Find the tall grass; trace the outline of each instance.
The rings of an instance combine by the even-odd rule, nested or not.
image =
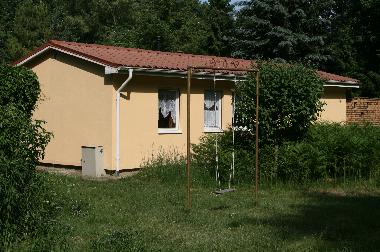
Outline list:
[[[311,183],[317,181],[333,181],[366,180],[379,181],[380,177],[380,128],[372,125],[349,125],[321,123],[311,127],[304,138],[298,141],[288,141],[278,146],[268,145],[260,145],[260,171],[262,180],[267,183],[290,182],[297,184]],[[254,143],[251,135],[238,135],[235,147],[235,155],[236,183],[242,183],[251,182],[255,171]],[[211,135],[202,138],[201,143],[193,147],[195,162],[199,169],[203,169],[209,176],[213,176],[216,164],[215,155],[215,136]],[[219,150],[218,155],[219,161],[218,165],[222,174],[221,178],[226,184],[232,159],[232,145],[230,132],[220,135],[218,140]]]

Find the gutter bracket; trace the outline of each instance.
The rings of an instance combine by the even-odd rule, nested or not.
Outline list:
[[[118,73],[118,69],[116,68],[111,67],[109,66],[105,66],[105,75],[115,74]]]

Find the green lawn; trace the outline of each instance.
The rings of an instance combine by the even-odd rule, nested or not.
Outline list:
[[[49,223],[47,231],[39,236],[14,246],[13,250],[59,250],[88,251],[92,250],[105,251],[253,251],[374,251],[380,247],[380,190],[373,186],[368,188],[362,183],[344,187],[331,185],[292,188],[288,185],[264,187],[260,194],[260,204],[256,207],[253,200],[253,188],[246,186],[239,186],[236,192],[220,196],[212,193],[213,188],[194,181],[192,212],[187,212],[185,206],[186,187],[182,180],[159,179],[152,173],[141,173],[134,177],[109,181],[85,181],[78,177],[57,175],[47,175],[50,187],[54,189],[57,214],[55,220]]]

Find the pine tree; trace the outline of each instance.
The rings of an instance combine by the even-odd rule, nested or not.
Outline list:
[[[325,49],[325,44],[326,32],[330,26],[330,21],[332,0],[311,1],[301,0],[252,0],[243,2],[237,17],[236,32],[234,43],[234,55],[246,58],[276,58],[288,61],[309,61],[318,64],[327,60],[328,56]]]
[[[230,0],[210,0],[208,4],[206,13],[208,23],[210,27],[210,31],[208,37],[207,52],[212,55],[225,56],[230,56],[231,52],[231,46],[229,38],[233,32],[234,23],[233,12],[233,6],[230,2]]]
[[[380,97],[380,26],[377,24],[380,19],[380,1],[376,0],[336,0],[334,7],[334,15],[332,19],[332,27],[327,41],[332,57],[327,63],[325,69],[332,72],[353,77],[359,79],[362,85],[360,89],[355,91],[356,95],[368,97]]]
[[[4,0],[0,1],[0,64],[5,63],[11,60],[11,57],[8,50],[6,46],[7,39],[8,37],[12,32],[13,27],[12,26],[14,19],[15,12],[17,5],[22,1],[20,0]]]
[[[6,47],[10,56],[12,60],[16,59],[24,55],[31,50],[45,42],[49,39],[51,32],[49,24],[49,19],[47,7],[43,2],[34,3],[30,0],[27,0],[20,3],[17,8],[15,14],[12,30],[13,32],[7,36]]]

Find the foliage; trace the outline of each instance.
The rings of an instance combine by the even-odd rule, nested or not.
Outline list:
[[[229,0],[210,0],[206,10],[207,22],[210,27],[208,38],[208,49],[207,53],[212,55],[223,56],[227,56],[231,55],[231,45],[229,39],[233,30],[234,26],[233,7]]]
[[[41,219],[44,212],[49,206],[44,200],[43,183],[36,174],[35,169],[39,159],[43,157],[45,147],[49,141],[51,136],[43,127],[43,123],[39,121],[34,122],[23,112],[12,105],[0,107],[0,200],[0,243],[9,242],[18,236],[31,235],[35,229],[39,227],[42,223]]]
[[[280,59],[284,61],[311,62],[323,70],[360,79],[363,84],[361,90],[356,90],[354,95],[376,97],[380,96],[380,54],[379,50],[380,34],[378,23],[380,10],[380,2],[376,0],[332,0],[314,1],[246,0],[234,9],[234,2],[229,0],[191,1],[175,0],[164,1],[102,0],[2,0],[0,4],[0,63],[9,63],[50,39],[57,39],[89,43],[96,43],[168,51],[182,51],[190,53],[243,57],[251,59],[264,58]]]
[[[49,19],[48,10],[46,4],[42,2],[33,3],[32,0],[21,1],[17,7],[14,18],[13,22],[12,33],[8,37],[6,44],[8,50],[11,58],[14,59],[19,58],[24,55],[32,49],[40,45],[47,40],[50,36],[51,31],[49,25]]]
[[[14,104],[18,109],[27,115],[30,116],[32,112],[35,108],[40,92],[40,88],[39,84],[36,74],[24,67],[15,67],[4,65],[0,65],[0,107],[6,106],[10,104]]]
[[[341,180],[380,180],[380,127],[368,125],[346,125],[322,123],[311,126],[305,136],[297,141],[287,141],[278,146],[264,145],[260,146],[260,171],[263,181],[286,182],[291,181],[295,184],[311,183],[316,181]],[[247,136],[238,136],[234,147],[237,158],[235,162],[237,183],[252,181],[254,171],[255,147],[254,143],[247,141]],[[215,176],[215,153],[214,136],[209,135],[202,138],[200,144],[193,146],[194,156],[197,168],[207,172],[207,176]],[[226,183],[229,173],[229,166],[231,158],[226,162],[226,158],[232,155],[231,133],[227,132],[219,136],[219,165],[222,175],[222,181]]]
[[[164,182],[176,183],[181,182],[185,175],[185,170],[178,167],[185,167],[185,157],[180,153],[176,150],[164,151],[162,148],[153,154],[148,160],[144,160],[143,166],[146,172],[140,175],[149,178],[157,180]]]
[[[380,20],[380,2],[376,0],[353,1],[347,0],[336,0],[332,11],[336,14],[332,16],[332,25],[328,35],[327,45],[331,53],[332,57],[324,67],[327,70],[340,74],[352,76],[359,79],[363,84],[360,90],[355,91],[355,95],[374,97],[379,97],[380,93],[380,46],[380,28],[375,20]]]
[[[14,68],[6,66],[0,66],[0,249],[8,243],[13,241],[16,237],[21,238],[28,235],[32,235],[44,222],[42,219],[49,214],[50,204],[46,200],[47,194],[44,190],[44,183],[36,173],[35,168],[39,161],[44,155],[44,150],[51,137],[51,133],[47,132],[43,127],[43,121],[34,121],[30,118],[38,98],[40,90],[38,81],[35,75],[29,70],[20,67]]]
[[[227,54],[228,43],[225,39],[225,28],[230,26],[232,19],[231,13],[221,13],[232,9],[229,4],[225,2],[225,7],[218,4],[208,7],[209,3],[201,3],[197,0],[185,1],[172,0],[168,1],[149,1],[114,0],[110,1],[98,0],[85,1],[81,0],[67,0],[63,1],[57,0],[48,1],[44,0],[28,0],[26,1],[15,1],[8,5],[4,4],[4,11],[9,8],[9,12],[0,21],[5,26],[0,26],[0,44],[4,44],[6,50],[0,50],[0,54],[4,54],[3,62],[14,60],[51,38],[72,41],[91,43],[97,43],[157,50],[172,51],[182,51],[192,53],[216,53]],[[215,23],[221,21],[220,25]]]
[[[270,61],[268,62],[258,62],[257,66],[260,76],[260,110],[259,114],[260,130],[260,137],[261,143],[273,143],[277,144],[288,139],[296,139],[302,136],[306,132],[308,128],[317,118],[319,113],[322,109],[322,104],[320,100],[323,89],[323,81],[320,79],[315,71],[301,65],[296,64],[292,65],[281,65]],[[256,107],[256,82],[255,73],[249,77],[247,81],[243,82],[236,87],[236,94],[238,98],[236,102],[238,118],[241,118],[236,122],[251,129],[255,129]]]
[[[348,125],[332,124],[319,124],[312,127],[306,137],[305,141],[321,151],[327,160],[326,173],[330,178],[347,176],[348,177],[364,178],[369,179],[379,175],[380,163],[380,128],[372,125],[360,125],[352,124]]]
[[[330,25],[331,8],[333,1],[329,0],[317,1],[305,1],[301,0],[293,1],[267,0],[255,0],[253,1],[243,1],[241,8],[237,16],[236,28],[235,47],[235,55],[240,57],[249,58],[277,58],[288,61],[310,61],[317,64],[325,61],[329,58],[325,48],[326,31]]]
[[[253,167],[253,163],[251,158],[255,151],[251,149],[251,144],[247,138],[246,140],[246,135],[241,133],[236,133],[235,138],[235,147],[232,142],[232,132],[229,131],[222,134],[211,135],[206,135],[202,136],[200,143],[192,146],[194,163],[197,174],[206,177],[216,177],[216,157],[218,157],[218,161],[219,177],[223,186],[226,186],[230,179],[230,175],[232,174],[232,154],[234,151],[235,161],[234,167],[235,173],[235,178],[232,182],[237,183],[248,182],[252,181],[254,172]],[[218,154],[216,154],[216,142],[218,145]]]

